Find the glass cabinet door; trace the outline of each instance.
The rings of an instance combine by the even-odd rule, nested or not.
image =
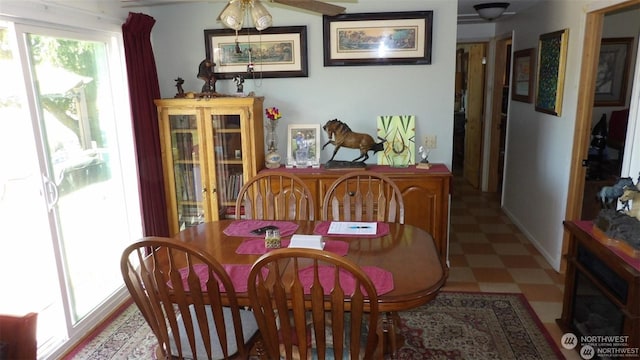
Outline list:
[[[180,230],[205,222],[204,190],[202,178],[203,171],[200,160],[200,140],[198,130],[198,118],[196,114],[169,114],[169,125],[170,129],[173,171],[173,181],[175,185],[175,196],[177,209],[177,219]]]
[[[228,114],[210,113],[209,120],[211,125],[213,141],[213,153],[215,161],[214,169],[217,192],[218,208],[218,219],[235,218],[235,205],[239,191],[244,183],[245,170],[243,164],[243,148],[241,128],[243,116],[241,112],[233,114],[227,113]]]

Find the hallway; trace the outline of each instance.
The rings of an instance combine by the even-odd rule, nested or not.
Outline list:
[[[500,209],[499,195],[495,193],[484,193],[474,189],[455,171],[452,187],[452,192],[449,257],[451,266],[448,280],[443,291],[469,291],[523,293],[555,342],[559,344],[562,333],[554,321],[561,316],[564,284],[564,275],[556,272],[518,229]],[[578,352],[565,350],[559,346],[567,359],[580,359]]]

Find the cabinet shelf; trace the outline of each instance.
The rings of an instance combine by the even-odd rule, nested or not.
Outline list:
[[[257,173],[264,165],[264,146],[263,97],[221,97],[206,100],[186,99],[162,99],[154,100],[159,114],[161,145],[170,231],[173,236],[184,228],[204,222],[235,216],[230,209],[235,207],[235,198],[242,184]],[[214,189],[205,194],[202,189]]]

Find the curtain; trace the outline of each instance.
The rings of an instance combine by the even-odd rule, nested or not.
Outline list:
[[[140,198],[143,220],[144,236],[169,236],[169,230],[164,192],[164,186],[157,112],[153,100],[160,97],[157,72],[151,41],[151,30],[155,23],[155,19],[145,14],[137,13],[130,13],[122,27],[130,95],[131,111],[135,141],[137,162],[140,185]]]

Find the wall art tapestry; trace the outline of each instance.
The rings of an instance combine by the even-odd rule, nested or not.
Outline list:
[[[535,110],[540,112],[561,116],[567,50],[568,38],[568,28],[554,32],[540,35],[539,39],[538,54],[538,77],[535,104]]]
[[[415,115],[386,115],[377,117],[377,136],[386,140],[384,144],[384,150],[378,153],[378,164],[383,165],[388,165],[396,167],[405,167],[415,164]]]

